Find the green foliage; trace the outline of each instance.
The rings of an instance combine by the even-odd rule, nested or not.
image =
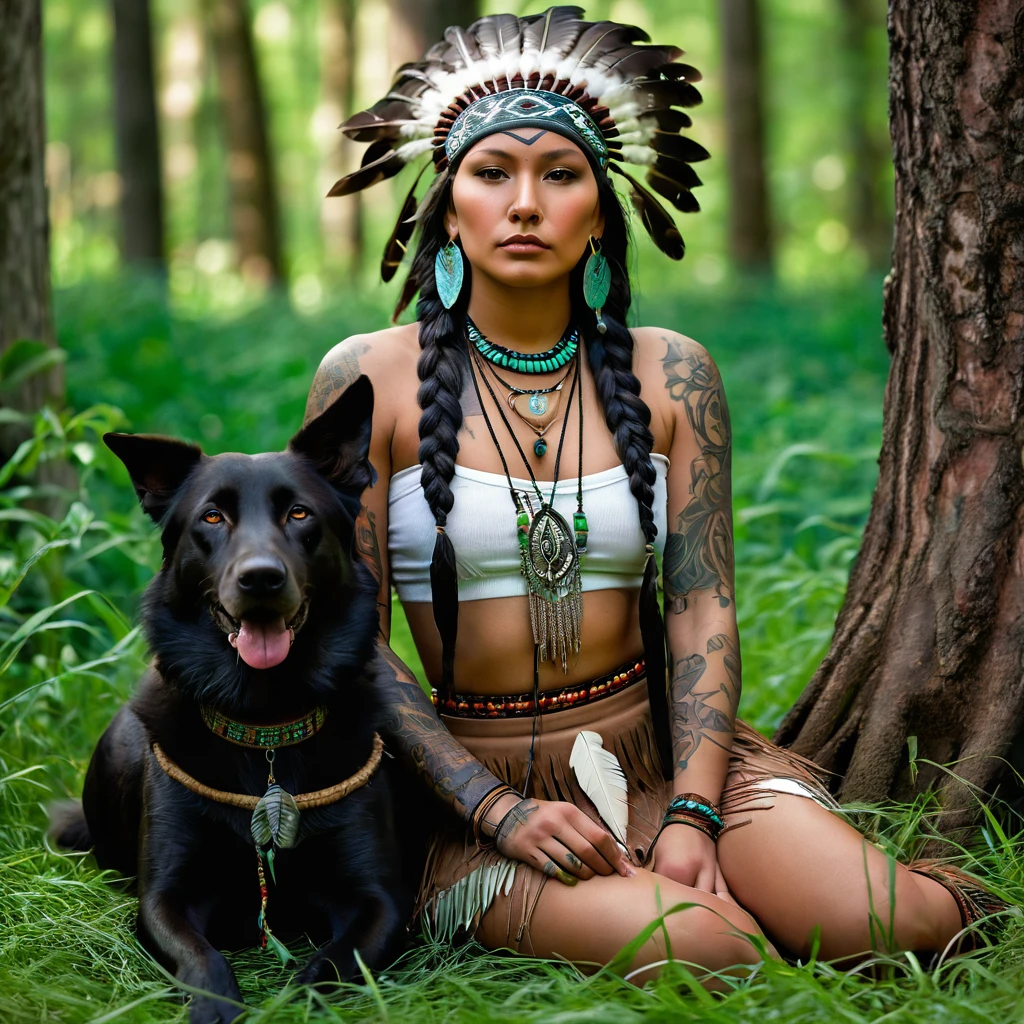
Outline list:
[[[316,317],[304,319],[272,304],[229,319],[172,312],[135,285],[95,284],[57,295],[61,342],[67,354],[70,403],[84,413],[43,411],[32,420],[32,434],[0,476],[0,713],[0,1020],[6,1022],[184,1022],[186,1012],[169,976],[142,951],[133,934],[135,902],[86,856],[56,854],[43,839],[45,801],[78,792],[95,741],[144,668],[147,654],[134,626],[138,596],[159,562],[156,532],[137,506],[124,470],[98,439],[108,429],[165,432],[200,440],[209,451],[280,449],[300,422],[306,387],[322,354],[340,337],[384,323],[384,303],[356,294]],[[640,301],[642,320],[680,329],[704,343],[719,363],[728,389],[735,436],[735,494],[739,605],[744,658],[744,716],[769,730],[801,691],[827,645],[873,489],[886,358],[880,339],[877,283],[865,289],[799,298],[766,292],[695,295]],[[802,966],[769,963],[751,980],[728,979],[725,995],[707,995],[680,964],[640,991],[624,981],[622,966],[586,978],[570,966],[421,942],[394,969],[326,992],[295,991],[275,958],[253,950],[230,956],[250,1009],[245,1020],[294,1024],[308,1020],[420,1022],[715,1022],[741,1024],[990,1022],[1020,1020],[1024,943],[1017,929],[995,948],[927,970],[910,954],[878,957],[871,965],[848,971],[816,960]],[[989,815],[978,853],[962,857],[1013,899],[1024,900],[1024,844]],[[909,857],[928,833],[931,807],[925,799],[914,806],[861,810],[861,825],[888,853]],[[63,460],[74,466],[74,483],[56,488],[39,480]],[[415,665],[407,624],[398,616],[393,645]]]

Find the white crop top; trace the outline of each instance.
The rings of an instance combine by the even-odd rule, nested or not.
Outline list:
[[[455,502],[446,527],[456,553],[460,601],[528,595],[526,580],[521,576],[515,512],[505,475],[456,466],[450,486]],[[582,590],[639,588],[643,578],[645,540],[625,469],[620,465],[583,477],[583,496],[589,531],[587,550],[582,564]],[[391,476],[388,500],[388,549],[391,575],[402,602],[430,602],[429,568],[436,536],[435,523],[420,486],[421,466],[416,464]],[[655,546],[660,559],[666,537],[668,457],[658,454],[650,455],[657,474],[654,490],[653,512],[658,531]],[[577,477],[559,480],[553,506],[571,525],[576,506]],[[533,495],[530,481],[512,477],[513,487]],[[537,481],[544,496],[550,495],[551,482]]]

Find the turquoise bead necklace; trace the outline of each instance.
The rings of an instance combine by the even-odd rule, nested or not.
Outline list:
[[[575,329],[568,329],[554,346],[545,352],[535,353],[523,353],[508,349],[489,341],[479,330],[467,315],[467,333],[470,341],[476,350],[482,357],[495,366],[512,371],[530,374],[538,374],[552,372],[566,366],[575,355],[579,346],[579,332]]]

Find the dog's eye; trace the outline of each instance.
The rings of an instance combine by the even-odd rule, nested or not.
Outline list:
[[[212,524],[218,524],[222,522],[224,518],[221,512],[216,509],[210,509],[204,513],[202,517],[205,522]]]
[[[289,517],[296,520],[305,520],[309,515],[308,510],[302,506],[296,505],[289,511]]]

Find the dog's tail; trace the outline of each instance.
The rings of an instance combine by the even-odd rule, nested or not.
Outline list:
[[[80,800],[62,800],[50,803],[47,808],[49,819],[48,835],[56,844],[67,849],[79,851],[88,851],[92,845],[92,840]]]

